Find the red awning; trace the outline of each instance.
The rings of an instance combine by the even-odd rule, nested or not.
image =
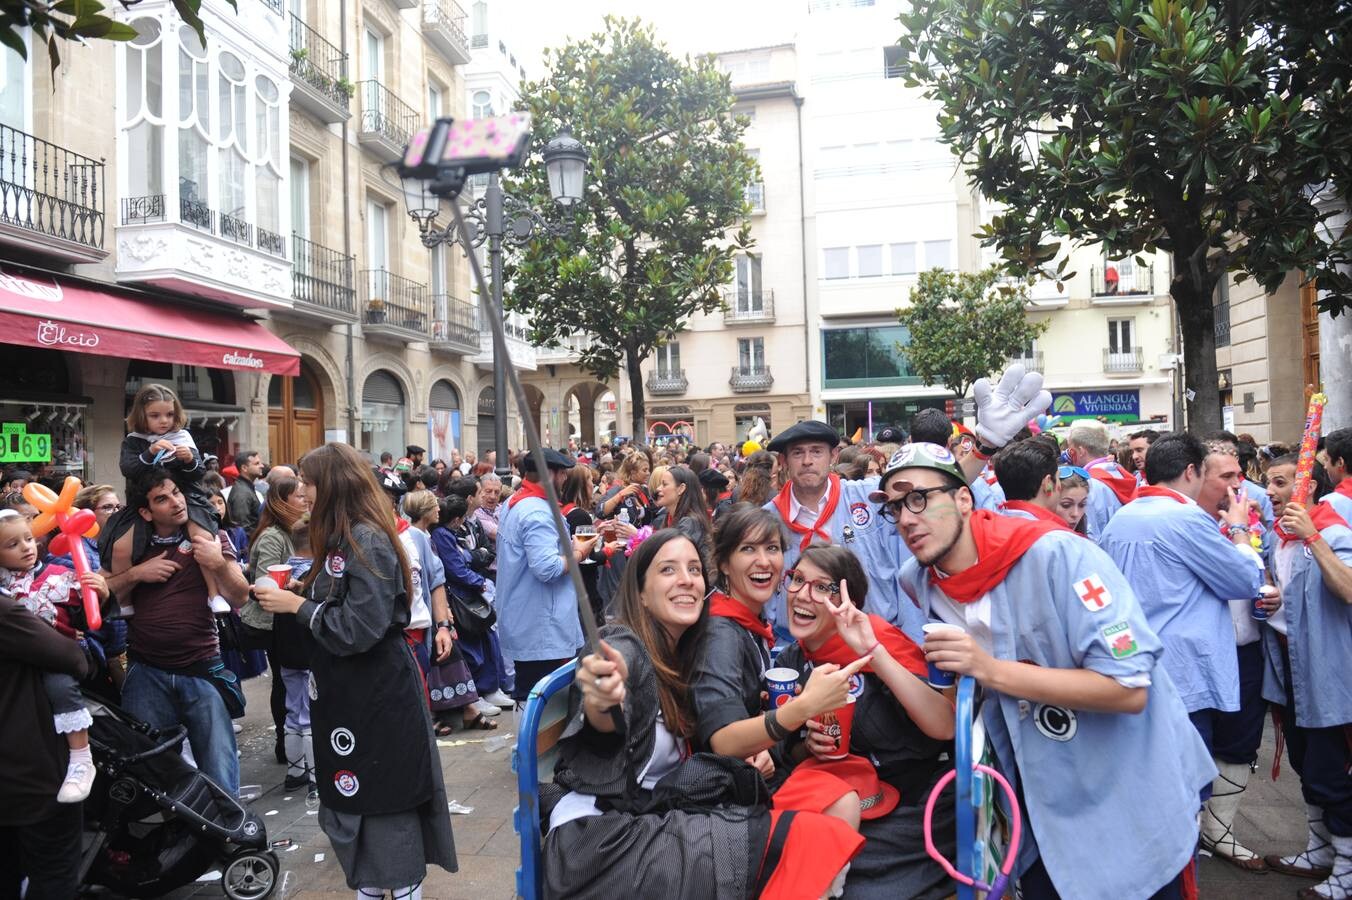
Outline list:
[[[0,270],[0,342],[90,354],[294,376],[300,374],[300,354],[256,322],[212,312],[168,299],[151,299],[112,290],[102,290],[51,276]]]

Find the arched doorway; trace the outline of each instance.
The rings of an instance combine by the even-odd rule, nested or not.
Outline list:
[[[595,445],[598,440],[598,410],[603,420],[607,408],[613,420],[614,397],[609,388],[601,383],[581,383],[570,388],[565,399],[567,411],[567,434],[578,438],[584,445]],[[602,399],[609,397],[609,407],[603,407]],[[599,438],[602,442],[608,440],[603,433]],[[604,426],[601,431],[606,432]]]
[[[268,436],[269,462],[273,464],[289,464],[297,462],[307,451],[324,444],[324,425],[323,396],[318,378],[307,360],[302,359],[300,375],[293,377],[273,376],[269,382],[268,397]]]
[[[390,371],[378,370],[369,375],[363,386],[361,416],[362,422],[361,449],[370,453],[373,460],[378,462],[381,454],[388,451],[397,459],[403,455],[407,443],[406,432],[408,417],[404,392],[397,378]]]
[[[481,460],[487,452],[495,450],[496,405],[494,389],[490,386],[482,390],[477,401],[478,435],[478,455]]]
[[[460,448],[461,432],[461,410],[459,393],[450,381],[441,378],[432,385],[429,402],[429,424],[428,462],[439,458],[450,464],[452,450]]]
[[[560,446],[566,443],[566,426],[554,428],[547,433],[544,427],[545,423],[542,416],[545,398],[543,392],[533,384],[525,383],[523,387],[529,407],[529,415],[534,422],[543,443],[550,446]],[[519,411],[522,415],[522,426],[520,430],[520,440],[511,448],[515,451],[525,449],[526,444],[524,422],[524,411]]]

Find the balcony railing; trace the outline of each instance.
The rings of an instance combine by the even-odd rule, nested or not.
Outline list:
[[[1106,267],[1095,267],[1091,269],[1092,294],[1096,298],[1123,296],[1139,296],[1146,297],[1155,295],[1153,272],[1153,265],[1124,267],[1109,263]]]
[[[222,213],[219,217],[220,232],[221,237],[247,246],[253,246],[253,226],[242,218],[237,217]]]
[[[731,289],[724,292],[725,309],[724,314],[725,324],[760,323],[774,321],[775,317],[773,291],[748,291],[737,289]]]
[[[291,78],[303,87],[311,89],[325,106],[331,107],[336,116],[321,116],[326,120],[342,121],[348,114],[352,85],[346,81],[347,56],[293,13],[290,18],[290,30]],[[325,111],[308,104],[304,106],[319,115]]]
[[[738,366],[732,367],[729,384],[733,392],[741,393],[765,391],[771,388],[774,380],[769,367],[763,366]]]
[[[400,157],[411,136],[419,128],[420,115],[411,107],[378,81],[368,80],[357,83],[362,101],[362,108],[358,137],[359,141],[381,145],[382,153],[393,160]]]
[[[44,235],[99,250],[103,249],[105,217],[99,192],[105,182],[105,164],[5,125],[0,125],[0,224]]]
[[[434,342],[446,344],[457,344],[477,352],[479,345],[479,331],[477,323],[477,310],[474,305],[446,294],[437,294],[432,297],[433,316],[431,337]]]
[[[273,12],[279,15],[285,15],[284,0],[263,0],[264,5]]]
[[[428,39],[452,64],[461,65],[468,63],[471,59],[469,39],[464,32],[465,12],[454,0],[422,0],[422,29]]]
[[[182,224],[204,231],[230,241],[286,259],[286,240],[279,234],[254,225],[241,217],[215,212],[204,202],[188,197],[181,197],[178,221]],[[163,194],[124,198],[121,202],[121,225],[167,222],[167,201]]]
[[[1143,351],[1141,347],[1134,347],[1121,351],[1116,351],[1106,348],[1103,353],[1103,371],[1109,373],[1140,373],[1143,369]]]
[[[536,348],[536,356],[538,362],[549,364],[565,364],[576,362],[579,355],[592,344],[594,338],[591,334],[579,332],[569,335],[561,341],[558,346],[543,346]]]
[[[293,234],[293,298],[321,309],[346,316],[354,316],[356,312],[353,282],[354,258],[320,245]]]
[[[1018,364],[1023,366],[1026,371],[1040,372],[1044,372],[1044,351],[1034,351],[1030,354],[1021,354],[1017,356],[1010,357],[1008,361],[1009,365]]]
[[[286,241],[284,237],[272,231],[260,227],[256,229],[257,240],[256,245],[259,250],[282,258],[286,258]]]
[[[189,225],[214,234],[215,230],[216,214],[206,203],[183,196],[180,200],[180,221]]]
[[[688,387],[688,380],[683,369],[678,368],[661,372],[654,370],[649,373],[646,383],[648,393],[655,396],[674,395],[684,394]]]
[[[361,271],[363,310],[362,320],[366,325],[396,328],[425,337],[430,337],[431,309],[425,286],[382,269],[370,269]]]
[[[1227,347],[1231,344],[1230,318],[1230,305],[1228,299],[1216,303],[1213,307],[1215,344],[1216,348]]]

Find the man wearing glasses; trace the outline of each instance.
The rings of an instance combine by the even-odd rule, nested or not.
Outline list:
[[[1026,834],[1016,869],[1025,898],[1112,896],[1180,898],[1198,837],[1199,792],[1216,773],[1166,671],[1156,665],[1163,651],[1128,583],[1106,555],[1093,544],[1048,523],[977,510],[965,474],[947,448],[929,443],[904,446],[890,461],[875,496],[914,556],[900,570],[901,585],[928,618],[958,627],[926,636],[926,659],[938,668],[975,678],[985,690],[983,722],[1002,771],[1019,787]]]

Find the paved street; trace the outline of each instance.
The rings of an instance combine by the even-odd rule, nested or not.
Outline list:
[[[500,900],[514,896],[514,875],[518,848],[510,817],[516,800],[509,750],[488,753],[478,732],[441,740],[441,761],[450,799],[473,808],[472,814],[452,816],[461,870],[454,876],[434,868],[423,886],[426,900]],[[307,810],[304,793],[287,793],[281,788],[285,769],[272,760],[273,733],[267,710],[269,680],[267,675],[247,681],[248,709],[239,743],[243,754],[243,784],[260,784],[264,794],[252,804],[264,818],[271,840],[291,839],[296,850],[279,849],[287,900],[351,895],[314,815]],[[1273,743],[1269,732],[1262,749],[1260,769],[1247,795],[1240,828],[1241,839],[1259,852],[1292,852],[1304,844],[1303,808],[1297,780],[1286,765],[1277,783],[1269,779]],[[1206,900],[1290,898],[1309,882],[1273,874],[1254,876],[1205,857],[1201,867],[1201,896]],[[218,884],[200,883],[171,894],[175,898],[221,896]],[[511,727],[510,715],[503,713],[499,734]]]

